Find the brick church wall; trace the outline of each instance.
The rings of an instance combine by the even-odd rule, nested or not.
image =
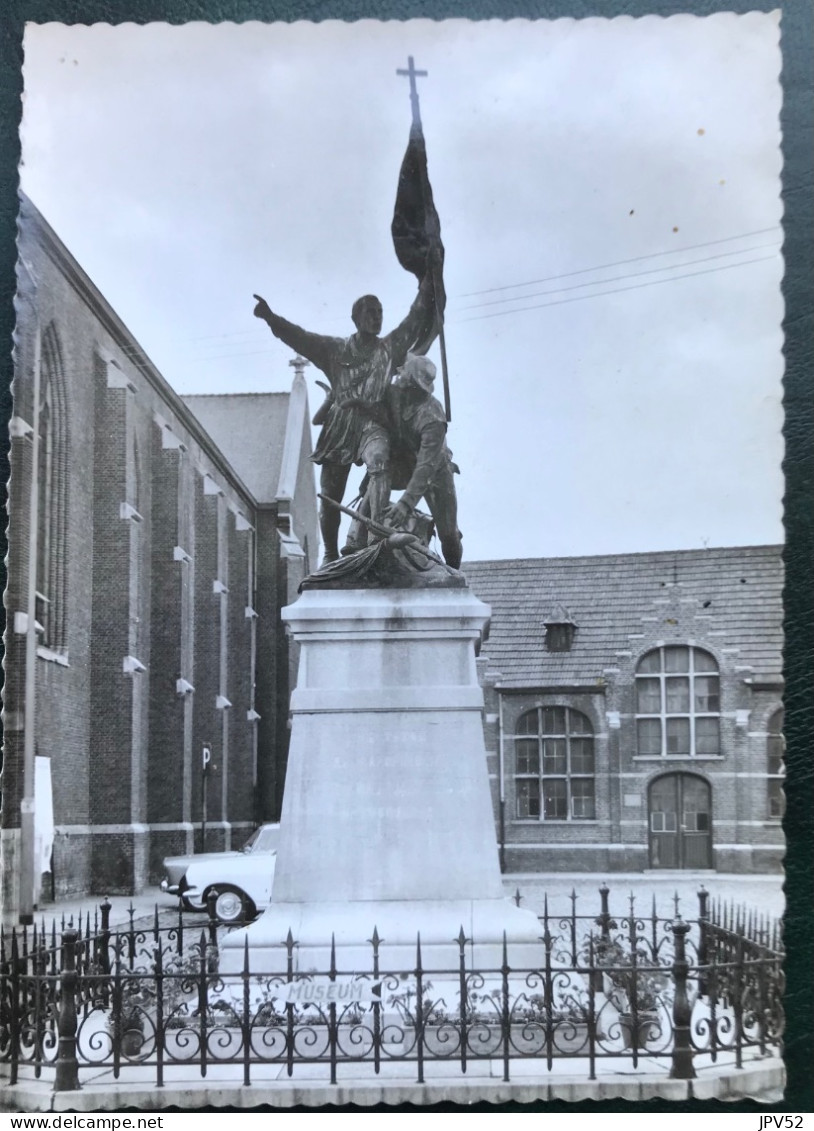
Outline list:
[[[275,790],[280,790],[276,671],[255,689],[254,662],[279,649],[279,546],[275,522],[258,524],[255,501],[187,407],[166,384],[33,207],[25,203],[22,241],[27,270],[21,271],[20,302],[29,302],[17,329],[15,415],[25,422],[30,418],[36,320],[59,344],[65,436],[61,457],[67,478],[64,559],[64,648],[40,647],[37,661],[36,753],[51,757],[55,825],[54,890],[57,897],[81,893],[134,893],[160,878],[162,856],[201,847],[201,751],[205,742],[213,751],[208,783],[208,849],[242,843],[257,819],[273,815]],[[10,631],[6,656],[3,839],[13,857],[18,836],[25,720],[25,633]],[[10,495],[10,565],[6,602],[10,625],[26,609],[29,497],[32,469],[30,434],[12,440]],[[262,777],[275,783],[269,805],[257,791],[255,776],[257,722],[247,716],[255,708],[266,725]],[[264,624],[246,617],[262,589]],[[233,705],[217,705],[221,694]]]
[[[185,779],[188,773],[189,750],[185,741],[185,717],[187,709],[187,696],[178,692],[177,683],[184,673],[183,663],[185,586],[190,583],[191,563],[176,556],[176,547],[185,547],[178,526],[178,502],[187,454],[179,448],[163,448],[161,429],[154,427],[152,431],[153,527],[151,550],[151,598],[152,618],[147,793],[147,821],[151,828],[149,872],[151,877],[159,873],[163,856],[187,850],[187,836],[183,826],[185,818]]]
[[[246,614],[246,608],[251,605],[249,586],[249,552],[251,545],[251,530],[238,530],[234,514],[230,513],[226,517],[230,585],[228,615],[228,695],[231,702],[230,715],[229,809],[231,822],[240,829],[239,839],[244,839],[253,826],[254,808],[254,724],[248,717],[253,700],[254,674],[249,664],[239,662],[240,658],[251,655],[251,621]]]

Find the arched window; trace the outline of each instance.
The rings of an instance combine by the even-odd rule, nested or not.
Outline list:
[[[718,669],[716,661],[709,653],[695,647],[670,645],[657,648],[647,653],[640,661],[636,675],[637,750],[639,755],[716,757],[720,752],[720,702]]]
[[[785,802],[783,783],[785,772],[784,760],[785,742],[783,734],[784,712],[782,707],[770,717],[767,727],[767,769],[768,815],[770,819],[780,819],[784,816]]]
[[[37,619],[43,628],[41,642],[46,646],[57,651],[66,650],[65,612],[66,590],[67,497],[67,429],[64,369],[60,344],[55,326],[51,322],[42,336],[40,379],[38,487]]]
[[[516,816],[520,819],[569,820],[590,820],[595,818],[595,793],[594,784],[595,764],[593,731],[589,720],[578,711],[565,707],[540,707],[522,714],[517,726],[515,740],[515,768]]]

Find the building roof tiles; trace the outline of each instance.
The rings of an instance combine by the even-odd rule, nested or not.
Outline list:
[[[732,649],[735,664],[763,676],[781,673],[783,571],[780,546],[758,546],[584,557],[471,562],[463,567],[473,591],[492,608],[491,635],[484,649],[490,668],[500,673],[500,685],[510,688],[564,684],[591,686],[601,679],[604,669],[618,666],[621,652],[636,654],[657,639],[672,641],[694,640],[715,650]],[[544,623],[556,607],[565,606],[578,626],[572,648],[567,652],[547,652]]]
[[[186,395],[183,399],[241,477],[259,503],[273,502],[276,496],[286,430],[289,396],[287,392]]]

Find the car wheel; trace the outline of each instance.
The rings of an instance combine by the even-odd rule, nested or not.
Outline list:
[[[195,902],[182,895],[181,900],[183,908],[187,911],[197,913],[202,912],[206,912],[207,908],[206,902]]]
[[[218,885],[212,889],[215,893],[215,915],[219,922],[229,925],[243,922],[252,917],[254,913],[254,905],[247,895],[238,888],[230,885]]]

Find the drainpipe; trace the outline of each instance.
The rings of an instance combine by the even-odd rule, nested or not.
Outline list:
[[[500,692],[496,687],[499,708],[498,715],[499,770],[499,818],[500,832],[499,855],[501,875],[505,873],[505,794],[504,753],[503,706],[503,699]]]
[[[35,729],[37,658],[36,605],[38,550],[39,502],[39,443],[41,333],[38,321],[35,336],[33,372],[32,459],[29,511],[27,619],[26,630],[23,779],[23,795],[21,801],[20,881],[19,912],[19,924],[33,924],[35,877]]]

